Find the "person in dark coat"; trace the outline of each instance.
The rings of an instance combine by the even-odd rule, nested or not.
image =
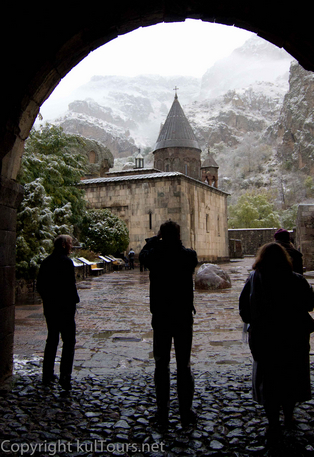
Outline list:
[[[279,412],[282,405],[285,418],[285,425],[290,426],[293,419],[293,412],[296,402],[301,402],[311,399],[309,360],[309,336],[313,329],[313,321],[308,312],[313,310],[314,302],[314,294],[312,288],[303,276],[292,271],[292,262],[286,250],[279,244],[275,242],[264,245],[259,249],[256,260],[253,266],[253,271],[246,282],[239,299],[239,311],[243,321],[249,325],[249,343],[253,358],[253,399],[264,406],[269,425],[267,436],[269,442],[277,438],[280,433]]]
[[[303,275],[303,261],[302,257],[303,257],[302,253],[296,249],[295,248],[292,243],[290,239],[290,235],[288,231],[284,229],[280,228],[281,229],[277,230],[274,236],[275,241],[285,248],[291,258],[293,267],[293,271],[295,271],[295,272]]]
[[[153,340],[153,347],[155,363],[155,373],[154,377],[157,401],[157,422],[165,427],[168,423],[170,384],[170,372],[169,368],[172,339],[174,340],[177,366],[177,389],[182,426],[197,420],[192,408],[194,392],[194,381],[190,366],[190,360],[193,330],[193,315],[195,311],[193,303],[193,273],[198,262],[196,251],[183,247],[180,237],[180,226],[174,222],[168,221],[161,225],[158,235],[146,240],[147,242],[140,253],[140,261],[150,270],[150,309],[152,314]]]
[[[66,390],[71,390],[71,378],[76,338],[76,328],[75,319],[76,305],[80,300],[77,292],[73,262],[68,256],[72,247],[72,238],[67,235],[59,235],[54,242],[54,251],[42,263],[39,272],[37,282],[37,289],[43,300],[43,306],[48,332],[44,354],[43,369],[43,382],[48,385],[55,380],[54,369],[55,360],[60,334],[63,342],[62,354],[60,368],[60,376],[59,383]]]
[[[133,249],[131,248],[128,254],[129,263],[130,267],[130,269],[134,269],[134,263],[135,253]]]

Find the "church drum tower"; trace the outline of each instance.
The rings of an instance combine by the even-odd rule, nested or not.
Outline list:
[[[154,168],[166,172],[179,172],[197,180],[201,180],[201,151],[191,126],[178,100],[177,91],[171,108],[165,122],[161,128],[155,147],[153,151],[154,157]]]

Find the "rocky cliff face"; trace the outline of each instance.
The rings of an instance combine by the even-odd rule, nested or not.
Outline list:
[[[195,132],[200,145],[204,149],[214,149],[222,142],[225,146],[234,147],[238,145],[242,142],[244,136],[249,133],[256,133],[260,135],[264,135],[269,126],[278,120],[284,96],[286,92],[286,86],[282,84],[276,84],[268,82],[258,82],[246,88],[230,90],[223,95],[214,99],[210,99],[200,102],[196,102],[192,105],[185,107],[186,114],[190,121]]]
[[[282,163],[286,169],[300,170],[309,175],[314,175],[314,74],[305,70],[294,61],[291,67],[289,81],[289,90],[284,98],[282,109],[277,124],[277,135],[280,143],[278,147],[277,154],[278,158]]]

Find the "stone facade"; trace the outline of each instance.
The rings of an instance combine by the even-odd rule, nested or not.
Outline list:
[[[201,178],[200,172],[201,166],[200,151],[194,148],[184,148],[172,147],[158,150],[154,154],[154,166],[159,170],[169,172],[174,171],[178,171],[182,173],[195,179],[200,180]]]
[[[308,270],[314,270],[314,204],[303,204],[298,206],[297,223],[296,246],[300,250],[303,255],[303,266]]]
[[[130,245],[138,255],[145,242],[145,238],[156,235],[162,223],[170,219],[178,223],[181,227],[181,237],[183,244],[196,250],[200,261],[216,262],[228,259],[227,199],[227,194],[208,185],[177,172],[158,172],[154,170],[146,170],[146,174],[129,174],[110,177],[110,173],[104,178],[85,180],[81,181],[81,187],[86,191],[86,199],[90,208],[104,208],[108,209],[125,221],[130,233]]]

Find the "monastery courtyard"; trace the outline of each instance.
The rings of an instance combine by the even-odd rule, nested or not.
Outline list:
[[[149,271],[142,272],[137,268],[133,270],[124,270],[89,278],[77,283],[80,300],[76,317],[77,329],[77,340],[74,367],[74,376],[82,378],[90,374],[101,375],[126,371],[140,371],[149,372],[153,370],[151,315],[149,308]],[[192,362],[193,368],[203,371],[219,370],[226,367],[237,369],[243,365],[252,363],[247,344],[242,342],[242,331],[243,325],[238,313],[238,298],[253,261],[253,257],[246,257],[245,259],[220,265],[230,274],[233,288],[215,291],[195,291],[194,298],[196,313],[194,320],[194,332]],[[17,358],[42,357],[47,333],[41,304],[35,305],[21,305],[16,307],[15,348],[14,353]],[[172,356],[172,362],[175,367],[175,360]],[[61,346],[57,353],[61,354]]]
[[[242,323],[238,315],[238,297],[253,262],[253,256],[221,265],[229,273],[232,281],[232,288],[219,291],[195,292],[195,305],[197,312],[195,316],[192,366],[195,378],[195,394],[193,406],[198,415],[197,425],[183,429],[180,424],[176,394],[175,357],[171,363],[171,390],[170,423],[168,431],[160,431],[154,423],[155,397],[153,378],[154,362],[152,355],[152,333],[150,325],[149,296],[149,273],[136,270],[114,272],[79,282],[78,287],[81,300],[77,315],[77,339],[72,392],[65,396],[57,383],[50,389],[41,384],[41,367],[46,335],[46,328],[41,304],[21,305],[16,307],[14,383],[12,392],[0,398],[0,455],[18,456],[22,455],[49,456],[149,456],[153,457],[198,456],[297,456],[314,456],[314,399],[296,407],[296,426],[293,431],[283,431],[283,439],[272,454],[265,446],[265,416],[262,407],[253,402],[251,394],[251,355],[242,335]],[[311,360],[312,384],[314,388],[314,341],[312,341]]]

